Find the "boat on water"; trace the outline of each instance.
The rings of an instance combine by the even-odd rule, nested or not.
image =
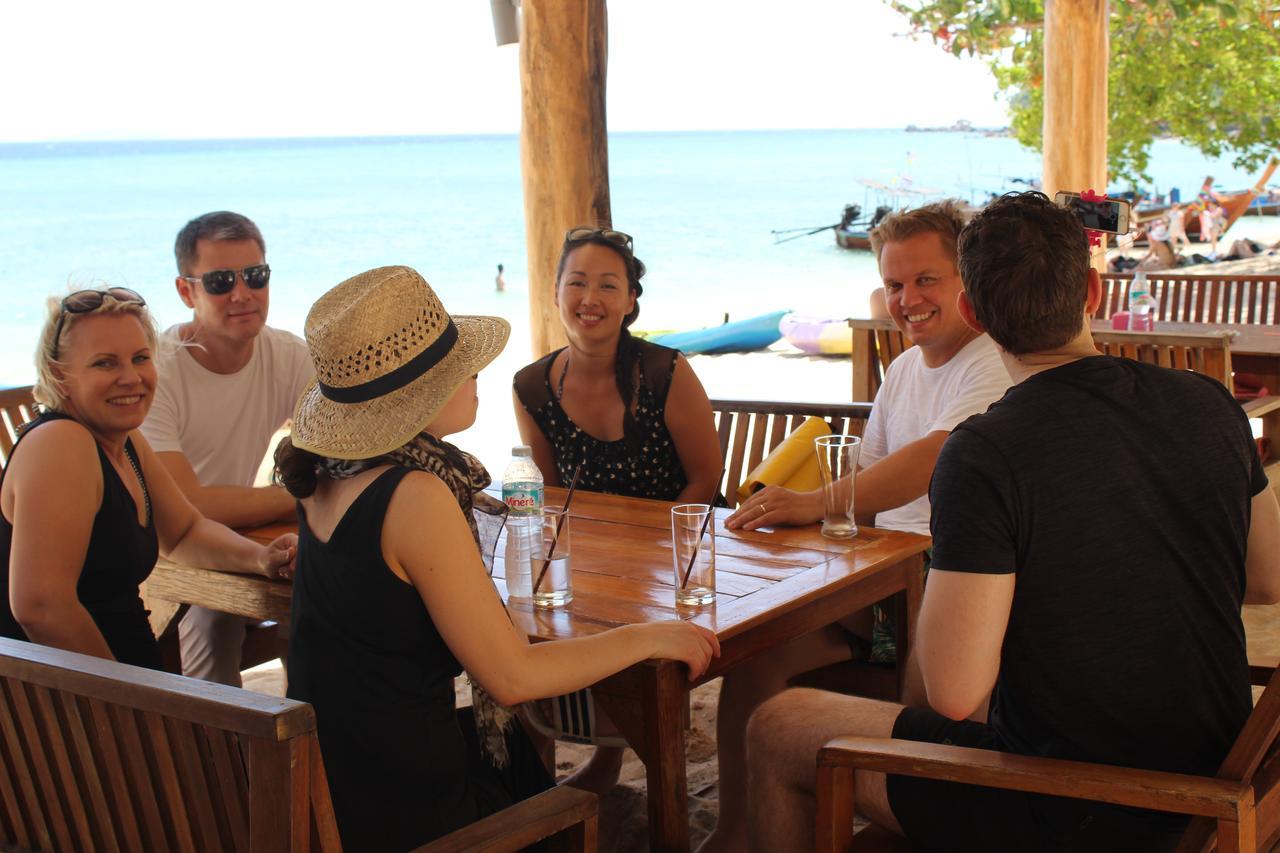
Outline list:
[[[657,335],[649,338],[652,342],[679,350],[687,355],[700,354],[716,354],[751,351],[769,346],[782,338],[778,324],[789,311],[783,310],[747,319],[726,323],[715,327]]]
[[[870,233],[884,217],[909,205],[922,203],[929,198],[942,195],[940,190],[912,185],[908,178],[891,185],[869,179],[858,179],[875,198],[874,214],[862,220],[863,205],[846,204],[840,222],[833,228],[837,246],[844,249],[859,250],[870,250]]]
[[[1254,199],[1246,209],[1244,215],[1267,216],[1280,216],[1280,190],[1270,189],[1265,196],[1260,196]]]
[[[815,318],[788,312],[779,322],[779,329],[783,337],[791,344],[803,352],[816,355],[849,356],[852,350],[852,338],[847,318]]]

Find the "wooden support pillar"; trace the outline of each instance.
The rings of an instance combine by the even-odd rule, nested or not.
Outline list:
[[[1105,190],[1107,181],[1107,72],[1109,49],[1108,27],[1109,15],[1108,0],[1046,0],[1044,31],[1043,188],[1049,196],[1060,190]]]
[[[523,110],[521,144],[528,265],[532,354],[536,358],[563,344],[565,339],[554,303],[554,272],[565,230],[578,225],[611,226],[605,107],[607,52],[606,0],[523,0],[521,10],[520,65]]]

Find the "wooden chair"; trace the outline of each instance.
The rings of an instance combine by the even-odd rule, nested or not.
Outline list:
[[[1280,841],[1280,711],[1280,670],[1272,670],[1265,690],[1215,778],[1009,754],[985,750],[881,738],[843,737],[830,741],[819,751],[817,781],[817,851],[845,851],[853,849],[911,849],[903,840],[873,826],[865,833],[870,844],[855,843],[852,828],[855,804],[854,769],[982,785],[990,787],[1091,800],[1194,816],[1178,847],[1179,853],[1200,853],[1212,844],[1221,853],[1269,851]]]
[[[1093,332],[1094,341],[1100,353],[1178,369],[1185,369],[1211,377],[1222,383],[1229,390],[1233,390],[1230,343],[1234,332],[1215,332],[1179,334],[1169,334],[1162,332],[1107,331]]]
[[[0,389],[0,468],[4,467],[17,440],[19,428],[24,424],[34,419],[37,413],[31,385]]]
[[[873,401],[881,385],[890,362],[912,345],[891,320],[875,319],[850,319],[848,323],[851,329],[853,378],[852,396],[855,401]]]
[[[0,639],[0,847],[48,850],[165,850],[340,851],[340,840],[316,736],[315,714],[309,705],[13,640]],[[557,788],[467,827],[424,848],[435,851],[484,849],[515,850],[562,831],[572,850],[595,850],[596,796],[573,789]]]
[[[1280,293],[1280,274],[1223,276],[1164,273],[1154,273],[1147,275],[1152,295],[1157,301],[1156,322],[1180,322],[1254,324],[1280,324],[1280,307],[1276,304]],[[1102,276],[1103,298],[1094,316],[1100,319],[1108,319],[1118,311],[1127,310],[1129,285],[1133,277],[1132,273],[1107,273]]]
[[[749,473],[793,431],[808,417],[815,416],[826,420],[834,432],[861,435],[871,411],[871,403],[800,403],[730,400],[711,400],[726,472],[720,488],[731,507],[736,506],[736,491],[744,476]]]

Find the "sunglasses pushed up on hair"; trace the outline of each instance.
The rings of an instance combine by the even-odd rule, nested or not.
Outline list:
[[[565,238],[566,242],[576,242],[590,239],[595,237],[599,237],[624,248],[629,251],[633,251],[633,238],[624,232],[611,229],[604,229],[588,227],[580,227],[568,230]]]
[[[198,277],[192,276],[181,276],[186,281],[201,284],[206,292],[211,295],[225,295],[234,288],[237,275],[241,277],[249,289],[258,290],[266,287],[269,283],[271,270],[268,264],[264,263],[237,270],[225,269],[209,271]]]
[[[111,287],[104,289],[87,289],[74,292],[63,298],[60,304],[60,310],[52,341],[52,358],[56,361],[58,354],[58,343],[67,314],[79,314],[92,312],[101,307],[108,296],[117,302],[132,303],[145,307],[146,303],[144,298],[133,290],[122,287]]]

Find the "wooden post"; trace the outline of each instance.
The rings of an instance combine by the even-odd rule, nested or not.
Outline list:
[[[1106,190],[1108,25],[1109,9],[1107,0],[1047,0],[1045,6],[1044,43],[1043,178],[1044,191],[1051,196],[1059,190]]]
[[[522,0],[521,15],[520,61],[523,111],[521,141],[527,248],[532,351],[535,359],[566,341],[554,302],[554,273],[565,230],[578,225],[611,226],[605,108],[605,86],[607,59],[606,0]]]
[[[1046,0],[1044,26],[1043,191],[1051,197],[1059,190],[1105,192],[1107,181],[1107,139],[1108,105],[1107,73],[1109,50],[1109,0]],[[1105,253],[1095,253],[1095,265],[1105,271]]]

